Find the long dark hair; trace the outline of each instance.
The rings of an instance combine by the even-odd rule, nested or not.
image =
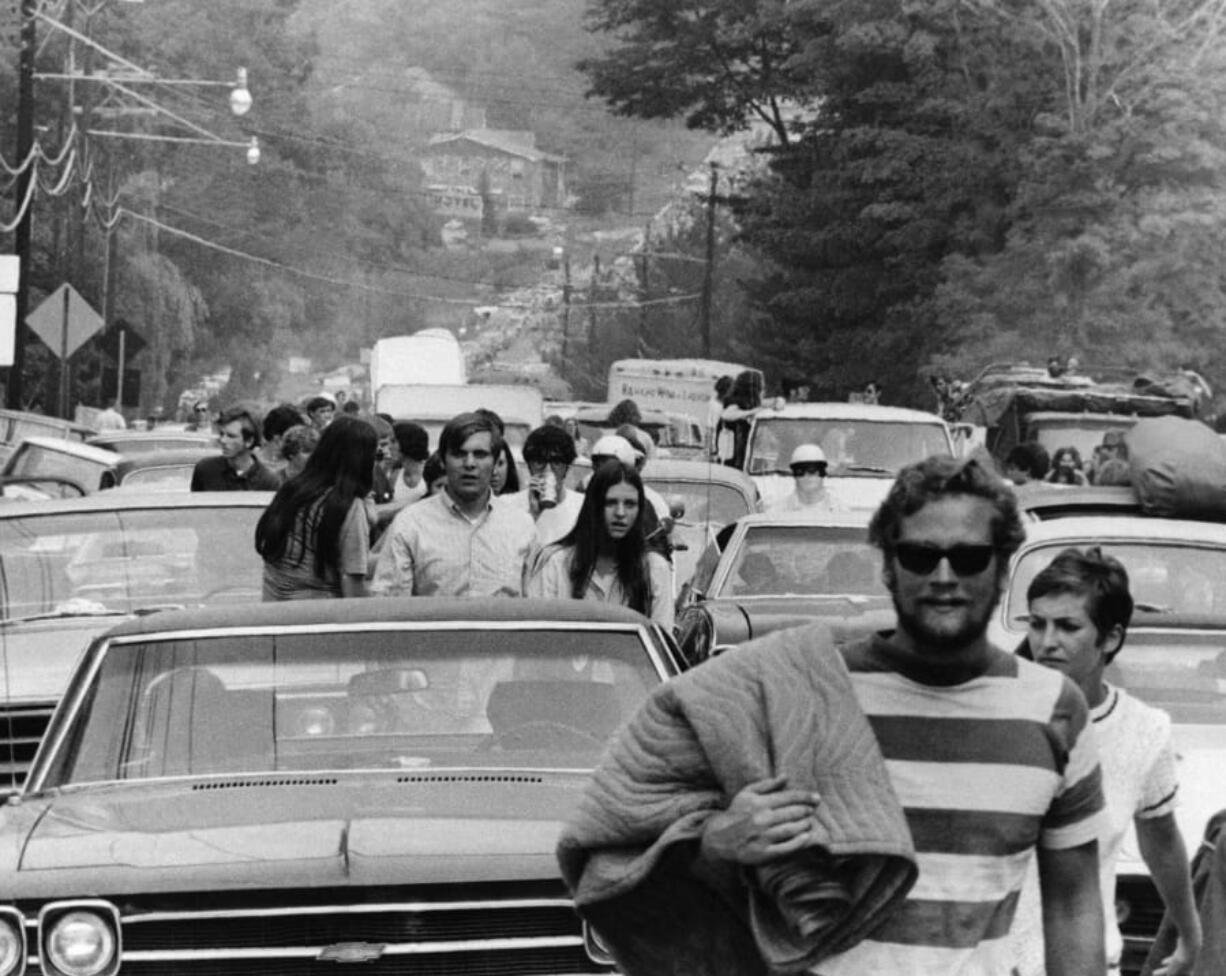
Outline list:
[[[570,568],[572,597],[582,598],[608,534],[604,514],[606,496],[611,488],[619,484],[630,484],[636,491],[639,503],[639,515],[625,536],[615,543],[616,573],[629,607],[646,615],[650,615],[652,603],[643,518],[647,503],[642,481],[637,472],[613,459],[600,465],[593,474],[584,493],[584,499],[574,527],[558,544],[573,549]]]
[[[318,444],[309,456],[303,471],[282,485],[256,525],[255,549],[265,561],[273,562],[285,556],[289,539],[299,518],[314,520],[314,542],[316,575],[324,577],[329,567],[338,567],[340,557],[340,531],[354,501],[364,497],[371,491],[378,438],[374,427],[364,420],[342,413],[323,430]],[[312,512],[318,506],[318,515]]]

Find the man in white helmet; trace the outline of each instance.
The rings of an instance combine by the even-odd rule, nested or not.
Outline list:
[[[817,444],[803,443],[796,447],[791,456],[789,464],[794,480],[794,490],[769,509],[773,512],[845,512],[847,508],[824,486],[828,465],[825,454]]]

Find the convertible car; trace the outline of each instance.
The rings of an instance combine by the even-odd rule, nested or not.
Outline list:
[[[612,731],[679,665],[669,640],[647,619],[626,609],[585,602],[408,598],[301,602],[158,613],[120,625],[91,644],[54,718],[22,792],[0,810],[0,960],[7,976],[27,968],[58,976],[320,972],[332,964],[368,964],[364,972],[463,975],[608,973],[599,945],[574,913],[553,854],[557,835]]]

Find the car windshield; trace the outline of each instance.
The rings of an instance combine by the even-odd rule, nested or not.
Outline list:
[[[52,763],[45,786],[205,774],[472,766],[591,768],[609,737],[660,680],[638,631],[585,629],[417,629],[404,627],[158,639],[110,645]]]
[[[723,526],[751,512],[745,498],[740,492],[728,485],[712,482],[676,481],[646,477],[647,484],[662,495],[671,505],[674,499],[680,500],[685,506],[684,522],[696,524],[709,522],[717,526]]]
[[[736,552],[730,555],[732,565],[717,596],[805,595],[825,594],[858,597],[887,597],[879,576],[879,557],[867,540],[867,532],[864,528],[782,525],[754,525],[749,528]]]
[[[165,436],[117,437],[110,439],[99,437],[92,438],[89,443],[94,446],[131,455],[190,449],[199,449],[211,446],[213,440],[200,437],[167,435]]]
[[[793,450],[802,443],[817,444],[826,455],[831,476],[893,476],[902,466],[936,454],[951,454],[950,443],[945,429],[941,424],[768,417],[755,423],[748,451],[748,470],[750,474],[790,473],[788,465]]]
[[[1188,544],[1156,543],[1102,544],[1103,551],[1118,558],[1128,570],[1136,611],[1122,654],[1109,666],[1106,678],[1146,701],[1167,710],[1177,722],[1226,724],[1226,655],[1220,635],[1226,635],[1226,550]],[[1009,625],[1021,640],[1026,630],[1026,592],[1032,579],[1068,544],[1064,543],[1031,549],[1018,561],[1009,590]],[[1181,619],[1219,633],[1219,639],[1201,644],[1192,635],[1148,644],[1139,624],[1176,624]]]
[[[87,491],[96,489],[107,466],[88,458],[26,442],[19,446],[10,460],[7,474],[16,477],[55,477],[67,479],[83,486]]]
[[[126,613],[165,605],[258,601],[261,595],[262,563],[253,547],[254,528],[261,507],[181,508],[37,515],[0,519],[0,622],[47,614],[110,611]]]

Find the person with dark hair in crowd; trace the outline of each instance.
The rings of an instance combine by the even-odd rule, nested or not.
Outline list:
[[[616,461],[606,461],[597,468],[589,483],[574,525],[560,540],[543,551],[526,589],[529,596],[544,598],[574,598],[622,604],[645,614],[668,630],[673,625],[672,569],[662,555],[647,548],[642,518],[647,506],[639,473]]]
[[[753,417],[763,408],[762,376],[760,372],[747,370],[737,375],[726,399],[720,420],[721,431],[727,434],[721,445],[720,459],[724,464],[737,468],[743,467],[748,443],[749,432]]]
[[[808,402],[811,391],[810,381],[801,376],[790,376],[784,378],[780,384],[780,395],[787,403],[803,403]]]
[[[377,561],[373,584],[374,591],[387,595],[425,595],[481,597],[522,595],[525,572],[535,539],[535,527],[530,515],[513,507],[494,504],[491,481],[502,438],[489,416],[475,412],[458,415],[445,425],[438,445],[447,475],[444,492],[401,510],[387,529]]]
[[[1051,459],[1051,467],[1044,480],[1049,483],[1068,485],[1085,485],[1089,483],[1088,479],[1083,469],[1081,455],[1075,446],[1065,446],[1057,449]]]
[[[392,427],[400,462],[400,467],[394,490],[394,500],[405,505],[421,499],[429,493],[429,485],[423,476],[425,463],[430,456],[428,431],[414,421],[394,421]]]
[[[1049,469],[1050,463],[1046,449],[1036,441],[1027,441],[1014,446],[1006,456],[1004,464],[1004,476],[1015,485],[1023,485],[1033,481],[1044,481]]]
[[[783,630],[708,661],[660,688],[610,745],[559,845],[560,863],[580,914],[596,926],[613,956],[634,959],[643,937],[639,905],[656,903],[650,883],[663,872],[675,893],[678,873],[719,892],[708,903],[760,907],[751,920],[711,922],[702,934],[685,925],[658,925],[655,959],[703,951],[707,937],[728,949],[734,924],[766,935],[740,943],[761,956],[755,968],[686,970],[768,972],[764,949],[778,950],[793,970],[831,976],[934,976],[1010,973],[1008,932],[1029,859],[1038,856],[1049,976],[1102,974],[1105,970],[1103,905],[1099,894],[1097,848],[1103,805],[1100,770],[1085,700],[1071,679],[991,645],[986,635],[1011,559],[1026,536],[1014,492],[987,464],[940,455],[903,468],[870,523],[869,538],[882,554],[882,577],[894,604],[895,628],[838,643],[825,623]],[[813,722],[845,698],[854,699],[871,727],[919,866],[891,911],[829,954],[824,925],[788,925],[827,884],[844,884],[848,901],[864,889],[831,863],[829,839],[850,828],[861,842],[883,828],[884,807],[865,777],[835,773],[824,764],[828,736]],[[724,755],[695,745],[672,796],[664,794],[668,762],[683,760],[650,752],[651,734],[678,697],[699,687],[718,690],[686,714],[714,737],[726,726],[735,730]],[[625,795],[649,797],[658,813],[647,830],[644,809],[609,811],[609,802]],[[696,802],[714,785],[718,800]],[[763,886],[767,877],[787,878],[775,888]],[[722,790],[721,770],[737,785]]]
[[[436,496],[444,491],[447,481],[447,472],[441,455],[437,452],[432,452],[422,467],[422,479],[428,489],[425,497]]]
[[[634,399],[626,398],[616,403],[609,412],[607,420],[609,426],[616,428],[624,424],[630,424],[639,428],[643,423],[640,409]]]
[[[378,439],[374,427],[359,418],[343,416],[332,421],[322,433],[301,474],[288,480],[278,491],[256,526],[255,546],[264,561],[263,595],[266,601],[368,596],[366,577],[369,549],[369,531],[364,499],[370,491]]]
[[[504,496],[520,492],[519,470],[509,443],[503,440],[496,459],[494,472],[491,481],[491,487],[495,496]]]
[[[256,455],[268,469],[279,474],[283,473],[286,466],[286,460],[282,451],[282,440],[286,431],[293,427],[304,423],[303,414],[293,404],[283,403],[274,407],[265,414],[261,427],[263,442]]]
[[[281,485],[281,477],[261,463],[255,453],[260,444],[259,425],[254,415],[246,407],[234,406],[222,411],[218,418],[217,425],[221,455],[204,458],[196,463],[191,482],[191,491],[222,491],[243,490],[274,491]]]
[[[551,544],[566,535],[574,525],[583,502],[583,493],[567,485],[567,476],[576,456],[573,438],[562,428],[546,424],[530,432],[524,443],[523,455],[529,471],[529,484],[524,490],[500,496],[499,502],[528,512],[535,521],[537,544],[542,547]]]
[[[1203,938],[1192,891],[1187,852],[1174,813],[1178,787],[1176,758],[1169,716],[1106,680],[1105,672],[1122,650],[1133,611],[1128,574],[1120,561],[1095,547],[1066,549],[1032,579],[1028,589],[1029,623],[1026,656],[1072,679],[1086,698],[1098,742],[1107,815],[1098,842],[1100,886],[1104,910],[1108,970],[1118,971],[1124,944],[1115,913],[1115,862],[1130,829],[1135,829],[1139,849],[1156,887],[1177,929],[1178,939],[1162,970],[1170,976],[1191,974]],[[1020,900],[1014,935],[1020,976],[1039,976],[1043,973],[1042,910],[1037,878],[1031,877]]]
[[[341,412],[350,415],[359,415],[361,411],[361,404],[355,399],[348,399],[341,405]]]
[[[720,421],[724,406],[724,401],[733,383],[732,376],[722,375],[715,381],[712,395],[707,404],[706,427],[705,433],[709,452],[712,457],[718,457],[718,443],[720,431]]]
[[[191,416],[185,428],[189,431],[211,430],[213,426],[212,414],[208,401],[202,399],[194,402],[191,409]]]
[[[284,480],[289,480],[302,472],[311,454],[318,445],[320,438],[320,431],[311,424],[301,423],[286,430],[282,437],[281,451],[286,463],[285,468],[282,473]]]
[[[329,394],[320,394],[309,398],[305,405],[305,409],[309,422],[321,431],[326,428],[336,415],[336,400]]]
[[[364,418],[375,430],[378,440],[370,500],[376,507],[391,503],[394,497],[394,479],[398,473],[397,467],[399,458],[398,447],[394,440],[394,432],[392,424],[375,415],[370,415]]]

